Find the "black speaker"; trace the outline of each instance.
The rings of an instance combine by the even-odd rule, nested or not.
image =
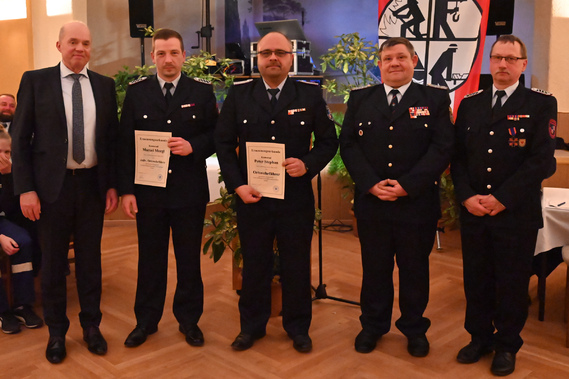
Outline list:
[[[489,9],[489,14],[486,35],[501,35],[512,34],[513,27],[514,5],[514,0],[490,0]]]
[[[152,38],[149,36],[145,36],[145,31],[144,29],[150,26],[153,26],[153,0],[129,0],[129,8],[130,30],[130,36],[133,38]]]

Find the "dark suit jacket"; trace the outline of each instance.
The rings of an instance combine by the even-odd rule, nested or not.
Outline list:
[[[557,114],[557,100],[552,96],[519,86],[507,100],[498,115],[493,118],[491,109],[492,97],[491,88],[462,99],[456,121],[456,153],[452,162],[451,169],[457,200],[461,203],[475,194],[493,194],[507,209],[495,216],[475,217],[464,208],[461,215],[464,222],[474,218],[481,221],[503,226],[533,228],[542,226],[540,191],[542,180],[551,174],[551,168],[554,163],[555,133]]]
[[[14,190],[16,195],[35,190],[42,202],[52,203],[57,199],[62,187],[66,172],[66,165],[68,150],[68,135],[61,83],[60,65],[48,68],[25,72],[22,77],[18,94],[18,104],[13,123],[11,127],[14,183]],[[118,125],[115,89],[113,80],[89,70],[88,74],[91,84],[96,105],[96,137],[97,169],[101,196],[105,198],[108,188],[116,188],[115,159],[114,149]]]
[[[174,208],[205,204],[209,201],[209,197],[205,159],[214,153],[213,132],[218,116],[215,97],[211,85],[187,77],[182,75],[168,107],[156,76],[152,76],[129,85],[121,116],[119,162],[119,191],[120,195],[133,194],[137,197],[137,205]],[[165,188],[134,184],[135,168],[135,147],[134,130],[173,132],[172,137],[182,137],[192,145],[193,153],[187,156],[170,154],[168,179]]]
[[[389,107],[383,84],[355,90],[351,92],[340,138],[341,154],[346,167],[356,184],[355,201],[354,205],[357,218],[363,220],[368,217],[381,217],[412,222],[429,222],[440,218],[439,192],[438,183],[441,174],[449,163],[453,145],[454,133],[450,115],[450,102],[447,90],[412,83],[405,93],[393,114]],[[396,179],[409,195],[394,201],[382,201],[368,192],[374,185],[384,179]]]
[[[336,153],[338,143],[333,122],[327,115],[326,105],[318,86],[288,78],[279,97],[276,107],[272,111],[267,91],[261,78],[255,79],[232,86],[222,108],[215,135],[216,149],[223,177],[228,190],[233,191],[238,187],[247,183],[246,142],[271,142],[285,144],[285,156],[301,159],[309,170],[305,175],[295,178],[285,175],[285,200],[262,198],[259,203],[278,209],[286,210],[309,209],[314,206],[311,179],[320,172]],[[315,137],[314,146],[311,150],[311,138],[313,132]],[[240,154],[234,152],[238,146]]]

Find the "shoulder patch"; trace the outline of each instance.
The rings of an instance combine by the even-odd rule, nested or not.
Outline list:
[[[145,76],[143,77],[141,77],[130,82],[129,81],[129,85],[133,85],[141,82],[146,80],[147,79],[149,78]]]
[[[439,89],[448,90],[448,87],[439,85],[431,84],[427,84],[428,87],[436,88]]]
[[[304,80],[299,80],[297,81],[305,84],[307,84],[317,86],[318,86],[318,83],[313,82]]]
[[[206,79],[196,77],[192,78],[197,82],[205,84],[209,84],[210,85],[212,84],[211,81],[206,80]]]
[[[483,90],[478,90],[478,91],[465,95],[464,98],[467,98],[475,96],[483,92]]]
[[[240,85],[252,82],[253,80],[254,79],[249,79],[247,80],[235,82],[234,81],[233,85]]]
[[[353,88],[349,91],[355,91],[371,87],[374,85],[372,84],[364,86],[362,86]]]
[[[532,91],[548,96],[552,96],[552,93],[549,92],[538,88],[531,88]]]

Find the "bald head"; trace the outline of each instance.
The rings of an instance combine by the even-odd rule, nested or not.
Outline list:
[[[73,21],[63,25],[60,30],[59,39],[56,44],[57,49],[59,50],[62,56],[62,61],[65,66],[75,73],[79,73],[86,65],[90,59],[91,43],[91,34],[89,28],[83,23],[79,21]]]

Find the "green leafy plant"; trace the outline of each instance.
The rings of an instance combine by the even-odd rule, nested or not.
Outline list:
[[[347,102],[351,89],[377,83],[376,77],[369,73],[370,69],[377,67],[379,59],[378,53],[379,49],[378,44],[370,42],[364,37],[360,37],[359,33],[355,32],[334,37],[339,39],[336,45],[328,49],[328,52],[320,57],[322,61],[321,66],[323,74],[329,68],[333,70],[340,71],[344,77],[344,81],[340,82],[335,79],[326,79],[323,89],[330,94],[343,96],[344,102]]]

